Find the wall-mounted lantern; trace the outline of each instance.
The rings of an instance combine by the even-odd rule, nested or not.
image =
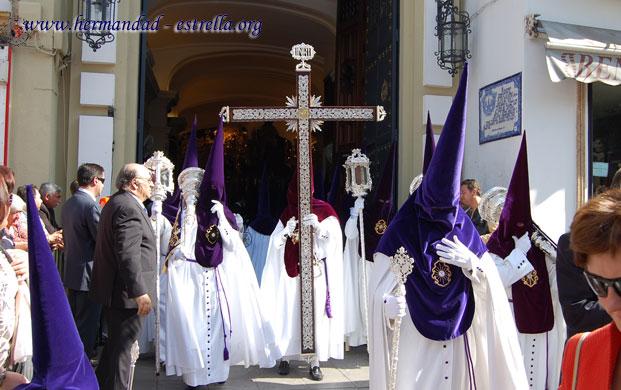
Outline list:
[[[88,43],[89,47],[94,51],[102,47],[105,43],[112,42],[115,37],[111,30],[116,17],[116,4],[121,0],[80,0],[78,3],[78,14],[74,26],[77,31],[77,38]]]
[[[453,4],[453,0],[436,0],[437,4],[436,29],[435,35],[438,36],[438,52],[435,53],[438,65],[443,69],[447,70],[453,77],[461,67],[462,68],[467,59],[471,58],[471,54],[468,48],[468,34],[471,32],[470,27],[470,18],[468,13],[464,11],[460,11],[458,7]]]

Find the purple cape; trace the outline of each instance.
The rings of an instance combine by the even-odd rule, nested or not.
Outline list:
[[[273,232],[278,222],[278,218],[274,217],[271,213],[270,203],[269,182],[269,177],[267,169],[267,163],[264,166],[258,193],[258,203],[256,216],[249,224],[249,226],[259,233],[265,235],[271,235]]]
[[[533,244],[526,257],[534,267],[536,275],[532,273],[512,285],[512,296],[514,312],[517,327],[520,332],[532,334],[546,332],[552,329],[554,325],[554,314],[549,279],[544,252]],[[503,258],[507,257],[515,247],[512,236],[520,237],[527,233],[530,237],[535,230],[531,216],[526,137],[525,131],[518,156],[499,221],[498,228],[491,234],[487,244],[489,251]]]
[[[407,200],[397,213],[378,245],[377,251],[392,257],[400,247],[404,247],[415,262],[413,271],[406,281],[406,298],[411,318],[415,326],[424,337],[434,340],[449,340],[463,335],[471,325],[475,308],[474,296],[471,283],[460,268],[439,261],[434,247],[444,237],[451,239],[455,236],[479,257],[485,253],[486,249],[471,221],[459,205],[459,190],[465,138],[465,124],[467,79],[468,69],[466,64],[463,71],[458,89],[435,151],[421,185]]]
[[[41,224],[33,196],[32,185],[27,185],[28,252],[29,262],[31,302],[34,376],[31,383],[18,386],[17,389],[77,389],[84,390],[99,389],[96,377],[79,336],[54,259]]]
[[[223,255],[222,242],[217,228],[218,220],[218,216],[210,211],[213,206],[212,200],[216,200],[222,203],[225,215],[231,226],[235,229],[237,228],[235,217],[228,207],[226,201],[226,194],[224,178],[224,134],[222,117],[220,117],[217,133],[207,162],[205,168],[203,179],[200,187],[200,193],[196,208],[197,221],[198,225],[195,247],[195,256],[198,263],[205,267],[216,267],[223,261]]]

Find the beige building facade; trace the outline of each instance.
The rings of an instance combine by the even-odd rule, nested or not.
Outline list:
[[[11,47],[11,71],[8,77],[9,92],[6,163],[15,170],[18,184],[52,181],[67,189],[80,163],[90,161],[99,163],[106,168],[108,178],[113,178],[123,164],[137,160],[140,62],[140,33],[118,32],[114,41],[94,52],[72,32],[35,32],[25,44]],[[398,150],[398,197],[400,204],[407,197],[410,180],[421,171],[426,111],[430,110],[435,130],[438,135],[453,96],[455,80],[437,66],[433,53],[437,39],[433,34],[435,25],[435,0],[399,1]],[[321,24],[328,33],[317,32],[318,46],[335,34],[337,1],[318,1],[307,7],[302,1],[273,1],[257,2],[256,17],[265,17],[264,24],[269,23],[269,12],[304,15],[309,22]],[[78,1],[50,0],[20,0],[19,5],[19,18],[34,20],[71,20],[77,15]],[[210,2],[186,2],[181,6],[178,1],[147,1],[153,10],[179,16],[184,7],[204,5]],[[116,17],[120,20],[134,20],[141,12],[141,2],[136,0],[122,0],[117,4]],[[261,37],[255,40],[247,39],[241,44],[230,44],[230,51],[236,51],[240,59],[254,47],[263,49],[267,46]],[[278,47],[271,46],[265,56],[279,58],[281,68],[291,66],[284,60],[293,41]],[[156,76],[159,65],[166,64],[170,46],[154,50]],[[217,2],[221,10],[240,8],[239,1]],[[179,41],[179,46],[189,51],[198,50],[197,42]],[[301,22],[292,19],[290,24],[284,21],[284,27],[293,30],[300,27]],[[164,92],[175,80],[170,73],[165,79],[169,85],[159,85]],[[224,105],[226,98],[219,101],[216,95],[209,104]],[[199,92],[182,89],[181,98]],[[105,193],[111,193],[113,180],[107,180]],[[266,77],[271,80],[276,76],[268,72]],[[260,58],[261,54],[253,51],[252,56]],[[217,47],[223,53],[227,47]],[[251,6],[248,15],[255,11]],[[197,34],[193,39],[202,39]],[[204,92],[206,98],[210,90]]]

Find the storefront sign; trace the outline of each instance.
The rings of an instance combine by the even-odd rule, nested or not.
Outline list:
[[[584,83],[590,83],[595,81],[599,81],[609,85],[617,85],[621,84],[621,56],[587,53],[579,53],[566,51],[550,50],[546,50],[548,68],[552,81],[557,82],[567,78],[572,78]]]
[[[479,89],[479,143],[482,144],[488,142],[521,134],[522,94],[522,74],[519,73]]]

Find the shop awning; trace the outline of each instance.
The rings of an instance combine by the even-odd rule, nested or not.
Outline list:
[[[621,85],[621,31],[589,27],[542,20],[538,20],[538,32],[543,32],[547,36],[546,49],[546,58],[549,73],[552,81],[558,82],[566,78],[572,78],[584,83],[599,81],[611,85]]]

